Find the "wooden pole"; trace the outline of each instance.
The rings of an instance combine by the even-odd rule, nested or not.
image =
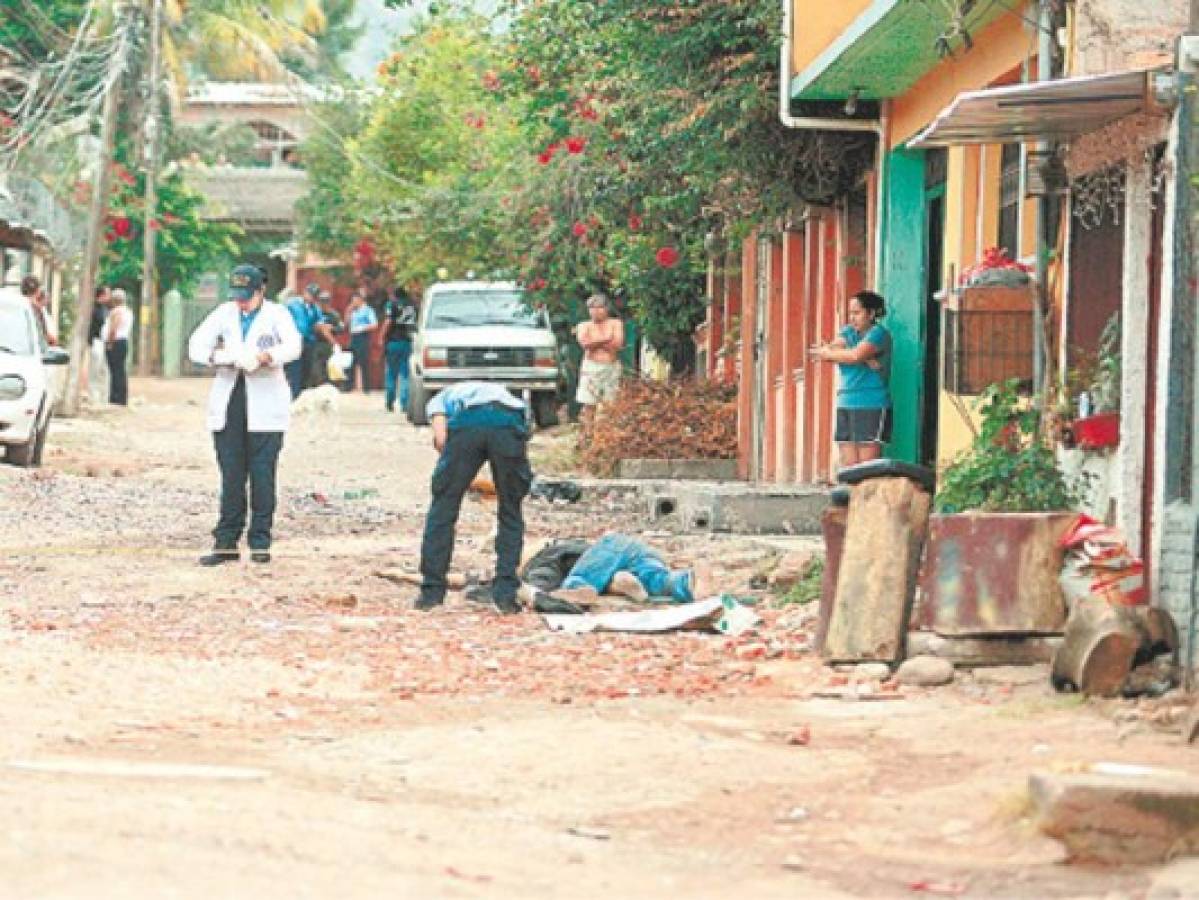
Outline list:
[[[156,265],[157,231],[154,225],[157,215],[157,197],[158,133],[160,129],[160,57],[162,0],[152,0],[150,31],[150,51],[147,98],[148,110],[145,134],[145,226],[143,230],[143,271],[141,291],[141,318],[139,336],[138,373],[144,377],[152,372],[151,350],[153,343],[150,336],[159,328],[160,313],[157,302],[157,274]]]
[[[120,47],[115,51],[111,61],[103,107],[100,143],[89,213],[86,247],[76,306],[76,311],[70,347],[70,361],[67,384],[61,412],[66,417],[78,415],[83,387],[83,363],[88,351],[88,333],[94,305],[94,296],[103,238],[102,234],[107,215],[111,168],[120,96],[120,82],[126,61],[128,47],[127,35],[122,35]],[[116,24],[118,29],[127,29],[127,22],[123,19]]]

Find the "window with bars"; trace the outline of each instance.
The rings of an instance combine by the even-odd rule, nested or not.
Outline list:
[[[957,395],[977,395],[991,385],[1016,378],[1031,388],[1033,348],[1033,324],[1031,311],[945,309],[944,327],[944,388]]]
[[[997,245],[1005,250],[1012,259],[1020,258],[1021,156],[1021,144],[1007,144],[1002,147],[1001,164],[1001,175]]]

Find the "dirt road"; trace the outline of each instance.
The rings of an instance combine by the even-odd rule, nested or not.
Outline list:
[[[835,677],[807,653],[808,612],[763,607],[763,631],[737,640],[695,634],[640,637],[552,635],[534,614],[505,618],[461,600],[429,616],[408,609],[413,594],[373,575],[382,566],[413,565],[433,457],[426,435],[383,413],[379,398],[346,397],[339,415],[297,420],[284,451],[275,561],[268,567],[197,568],[215,515],[216,472],[201,416],[205,381],[134,381],[138,406],[54,424],[45,469],[30,473],[0,465],[0,884],[2,897],[723,897],[912,896],[928,892],[969,896],[1072,897],[1143,894],[1154,872],[1061,866],[1059,848],[1030,828],[1023,799],[1028,772],[1104,760],[1199,769],[1173,738],[1130,720],[1128,705],[1086,704],[1051,694],[1041,672],[992,673],[934,691],[909,690],[884,703],[811,698]],[[579,507],[528,506],[531,538],[644,528],[637,511],[610,500]],[[727,587],[741,588],[766,551],[749,542],[703,538],[680,542],[656,536],[670,553],[719,561]],[[485,569],[493,507],[470,499],[458,534],[462,569]]]

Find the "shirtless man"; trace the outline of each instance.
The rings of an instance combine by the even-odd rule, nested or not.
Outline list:
[[[623,322],[610,316],[608,298],[602,294],[595,294],[586,301],[590,320],[577,326],[575,335],[585,355],[581,364],[576,400],[582,406],[581,419],[585,431],[590,428],[597,404],[609,402],[615,397],[622,371],[618,355],[625,342]]]

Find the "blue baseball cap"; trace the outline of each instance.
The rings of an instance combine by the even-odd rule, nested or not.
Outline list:
[[[243,264],[234,268],[229,276],[230,297],[235,300],[245,300],[251,298],[266,282],[265,274],[261,268],[255,265]]]

